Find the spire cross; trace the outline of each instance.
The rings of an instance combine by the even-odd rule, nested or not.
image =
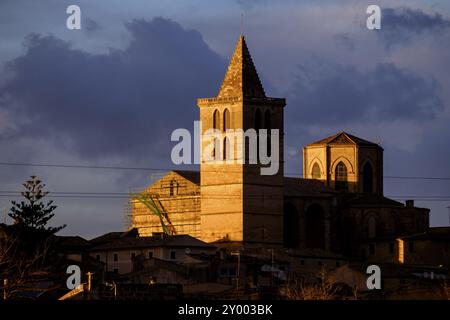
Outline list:
[[[240,33],[242,35],[243,35],[243,31],[244,17],[243,13],[241,13],[240,30],[241,28]]]

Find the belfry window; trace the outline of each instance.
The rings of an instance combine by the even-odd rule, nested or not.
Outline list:
[[[335,186],[336,190],[345,192],[348,191],[347,169],[347,168],[343,162],[339,162],[337,166],[336,165],[335,176]]]
[[[259,108],[257,110],[256,108],[255,117],[255,122],[254,127],[258,134],[258,130],[261,129],[261,112]]]
[[[264,125],[265,127],[268,131],[269,132],[271,128],[271,117],[270,110],[266,110],[265,115]]]
[[[264,117],[265,129],[267,129],[267,156],[271,157],[271,117],[270,110],[266,110]]]
[[[227,160],[231,158],[230,155],[230,141],[226,136],[223,141],[223,160]]]
[[[259,131],[261,128],[261,112],[259,108],[257,108],[255,114],[255,121],[254,128],[256,132],[257,140],[256,142],[256,146],[257,160],[259,156],[259,140],[260,142],[259,135]],[[247,150],[248,150],[247,146],[246,149]]]
[[[227,131],[225,130],[230,129],[231,124],[230,123],[230,111],[227,109],[225,109],[223,116],[223,131]]]
[[[214,138],[213,143],[212,157],[214,161],[219,160],[220,156],[220,139],[216,138]]]
[[[213,128],[216,129],[220,129],[220,112],[217,110],[215,110],[213,114]]]
[[[317,162],[313,164],[312,171],[311,176],[312,174],[312,179],[320,179],[321,177],[321,171],[319,166]]]

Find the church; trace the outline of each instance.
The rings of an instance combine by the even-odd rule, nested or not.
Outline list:
[[[264,165],[260,163],[206,163],[202,159],[199,171],[171,171],[145,189],[144,193],[151,198],[164,217],[152,214],[140,201],[132,201],[132,227],[137,229],[141,237],[164,232],[162,225],[163,218],[170,226],[173,234],[187,234],[220,247],[252,249],[264,248],[300,250],[312,249],[339,254],[346,257],[391,262],[404,262],[405,237],[428,232],[429,224],[429,209],[415,207],[412,200],[401,203],[383,196],[383,150],[381,146],[345,132],[340,132],[307,145],[303,147],[303,178],[284,176],[284,109],[287,102],[282,98],[267,97],[244,38],[241,34],[217,96],[197,99],[202,125],[202,132],[212,128],[224,132],[228,129],[279,129],[279,171],[273,175],[261,175],[260,170]],[[202,147],[206,142],[201,138]]]

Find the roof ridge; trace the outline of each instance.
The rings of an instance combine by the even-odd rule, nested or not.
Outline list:
[[[364,145],[364,144],[368,145],[372,145],[380,147],[380,145],[367,140],[363,139],[344,131],[340,131],[340,132],[322,139],[316,141],[306,145],[307,146],[326,144],[327,145],[331,143],[337,139],[338,137],[343,135],[346,138],[356,145]]]
[[[356,144],[358,144],[356,140],[355,142],[355,139],[352,139],[352,137],[355,138],[355,136],[353,136],[344,131],[343,130],[340,134],[340,135],[344,135],[351,141]]]

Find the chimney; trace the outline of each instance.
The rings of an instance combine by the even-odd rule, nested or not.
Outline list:
[[[413,208],[414,206],[414,200],[406,200],[406,207],[409,208]]]

